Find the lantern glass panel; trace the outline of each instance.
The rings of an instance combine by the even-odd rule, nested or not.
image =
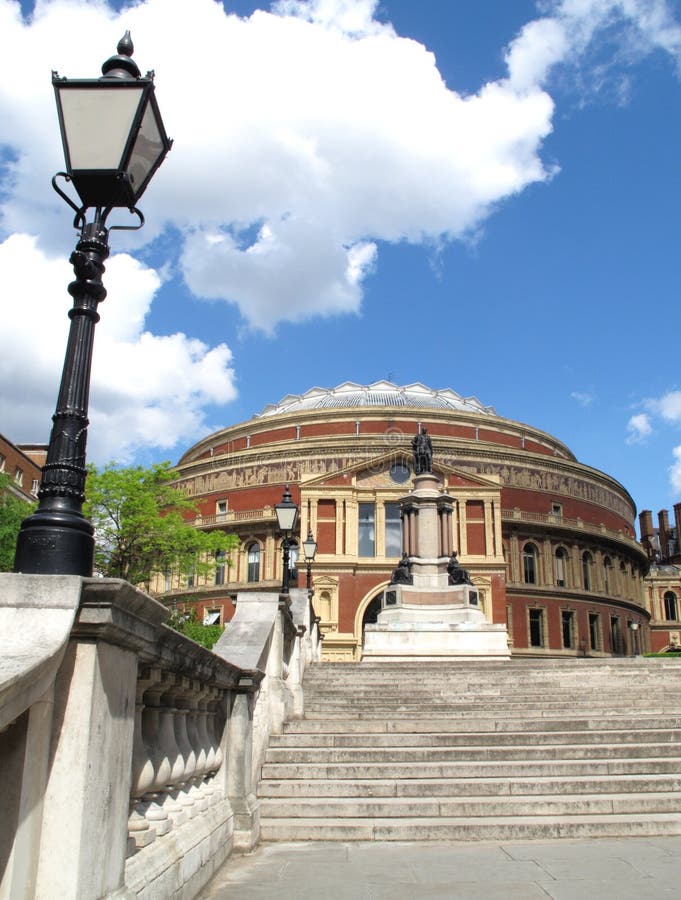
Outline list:
[[[308,537],[303,543],[303,548],[304,552],[305,560],[310,562],[314,561],[317,548],[317,543],[312,537]]]
[[[142,123],[135,140],[127,169],[131,180],[134,191],[137,197],[165,151],[165,146],[162,134],[153,104],[148,103],[142,119]]]
[[[289,532],[293,531],[296,523],[298,512],[298,507],[293,503],[285,503],[283,502],[275,505],[275,510],[278,521],[279,529],[284,532]]]
[[[145,86],[141,85],[119,89],[95,85],[91,87],[66,88],[58,89],[62,110],[67,156],[67,166],[72,170],[115,170],[120,166]]]

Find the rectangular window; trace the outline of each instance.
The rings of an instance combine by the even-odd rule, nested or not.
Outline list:
[[[551,512],[553,516],[557,518],[562,516],[562,505],[556,501],[552,502]]]
[[[216,515],[220,518],[224,518],[227,512],[227,500],[220,500],[222,501],[217,501],[216,506]]]
[[[40,483],[38,479],[33,479],[32,482],[31,493],[35,495],[37,495],[39,489]]]
[[[596,651],[601,650],[600,625],[600,615],[595,613],[589,613],[589,633],[591,650]]]
[[[15,481],[19,486],[23,486],[23,471],[18,465],[15,469],[14,478]]]
[[[573,648],[575,645],[574,622],[574,611],[561,610],[561,623],[563,647],[566,648]]]
[[[210,625],[221,624],[221,609],[204,609],[203,622],[203,626]]]
[[[400,509],[400,504],[395,502],[385,503],[385,553],[386,557],[397,557],[401,556],[402,550],[402,535]]]
[[[2,454],[0,452],[0,472],[4,472],[5,471],[5,467],[6,457]]]
[[[375,504],[371,503],[363,503],[359,502],[358,553],[359,557],[375,557]]]
[[[544,647],[544,613],[543,609],[529,609],[529,634],[531,647]]]

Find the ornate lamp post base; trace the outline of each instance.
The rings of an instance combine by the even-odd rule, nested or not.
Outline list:
[[[68,511],[51,510],[43,512],[38,512],[24,520],[17,544],[14,571],[26,574],[69,574],[85,576],[91,576],[93,569],[94,547],[93,529],[91,524],[84,516]]]

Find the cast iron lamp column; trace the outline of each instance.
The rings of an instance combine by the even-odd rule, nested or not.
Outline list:
[[[94,551],[93,526],[83,515],[90,378],[95,325],[99,320],[98,305],[107,295],[101,278],[109,252],[108,231],[139,229],[145,220],[135,205],[171,147],[156,103],[152,72],[143,77],[131,57],[134,48],[128,31],[117,47],[118,54],[103,63],[101,79],[68,80],[53,74],[67,172],[55,175],[51,184],[75,212],[74,226],[80,230],[80,238],[70,259],[76,278],[67,288],[74,300],[70,315],[71,323],[58,399],[38,497],[38,510],[23,521],[17,543],[14,570],[22,573],[92,575]],[[128,209],[139,218],[139,225],[105,227],[109,212],[120,207]],[[73,184],[82,204],[78,207],[55,183],[59,175]],[[91,222],[87,222],[87,210],[94,210]]]
[[[283,536],[282,544],[283,562],[283,568],[281,594],[289,595],[289,579],[290,541],[297,522],[299,508],[292,499],[288,485],[286,485],[281,501],[274,506],[279,529]]]
[[[312,595],[311,571],[312,565],[314,562],[317,549],[317,543],[314,538],[310,529],[309,529],[307,538],[303,543],[303,549],[307,570],[307,589],[309,594]]]

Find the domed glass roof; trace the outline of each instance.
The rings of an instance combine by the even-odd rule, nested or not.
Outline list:
[[[495,410],[489,406],[484,406],[474,397],[464,398],[450,389],[434,390],[418,383],[400,387],[389,381],[378,381],[366,386],[348,382],[331,389],[315,387],[300,395],[287,395],[279,403],[267,405],[257,417],[266,417],[300,411],[365,407],[386,407],[451,410],[496,416]]]

